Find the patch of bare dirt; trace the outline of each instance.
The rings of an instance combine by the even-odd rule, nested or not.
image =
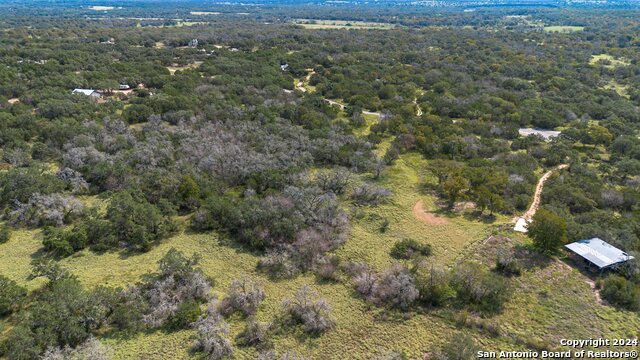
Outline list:
[[[602,304],[603,302],[598,289],[596,289],[596,284],[594,280],[587,278],[585,281],[591,288],[593,291],[596,299],[598,303]]]
[[[454,205],[454,212],[458,213],[462,213],[468,210],[475,210],[477,205],[473,202],[467,201],[465,202],[456,202]]]
[[[435,225],[440,225],[448,223],[447,219],[441,217],[434,213],[425,211],[422,200],[419,200],[413,208],[412,212],[415,217],[419,220],[425,223]]]
[[[17,103],[18,101],[19,103],[19,99],[17,98],[12,98],[8,100],[8,103],[13,104]]]

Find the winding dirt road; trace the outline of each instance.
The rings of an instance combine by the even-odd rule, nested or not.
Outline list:
[[[531,221],[536,212],[539,207],[541,199],[541,195],[543,190],[544,184],[553,173],[555,172],[569,167],[569,164],[561,164],[543,174],[543,175],[539,180],[537,184],[534,196],[533,201],[529,208],[522,216],[522,218],[528,221]]]
[[[295,88],[303,93],[308,91],[304,85],[310,81],[312,75],[316,73],[314,69],[306,69],[308,72],[307,76],[302,80],[296,83]],[[322,99],[333,106],[338,106],[341,110],[345,109],[346,105],[333,100],[331,100],[326,98]],[[418,116],[422,116],[423,112],[419,105],[417,103],[417,98],[414,98],[413,103],[417,106],[416,115]],[[379,117],[381,116],[381,112],[376,112],[363,110],[362,113],[366,115],[371,115]]]

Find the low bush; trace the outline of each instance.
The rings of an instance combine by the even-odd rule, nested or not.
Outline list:
[[[214,302],[208,306],[205,317],[200,317],[193,325],[196,331],[196,339],[192,345],[191,351],[202,353],[207,359],[216,360],[226,357],[231,357],[233,354],[233,348],[231,342],[227,337],[229,330],[229,326],[220,315],[217,311],[217,304]]]
[[[513,253],[505,251],[498,253],[496,260],[495,270],[504,275],[509,276],[517,276],[521,275],[522,271],[522,266],[520,262],[514,257]]]
[[[43,233],[43,244],[46,251],[56,256],[68,256],[88,246],[88,239],[86,227],[79,225],[68,229],[49,227],[44,228]]]
[[[612,304],[632,311],[640,310],[640,287],[637,285],[621,276],[615,275],[611,275],[599,281],[597,285],[601,288],[600,293],[602,297]]]
[[[431,246],[428,244],[421,244],[416,241],[412,239],[406,238],[395,243],[391,250],[390,254],[393,258],[400,259],[409,259],[420,256],[430,256],[432,252]]]
[[[3,275],[0,275],[0,317],[7,315],[17,310],[22,300],[26,295],[27,293],[25,289],[21,287],[14,281],[8,278]]]
[[[220,312],[225,316],[237,311],[241,311],[245,316],[255,315],[258,307],[265,297],[264,291],[260,285],[247,279],[240,280],[236,280],[231,283],[227,296],[220,302]]]
[[[489,312],[494,312],[500,310],[505,302],[510,297],[511,291],[506,279],[494,273],[488,271],[476,263],[467,262],[460,265],[453,270],[451,283],[456,292],[456,297],[461,304],[470,305],[479,310]]]
[[[455,292],[450,285],[450,274],[445,270],[434,266],[425,262],[419,262],[413,270],[414,281],[419,292],[419,296],[418,300],[421,304],[429,306],[440,306],[444,304],[455,296]]]
[[[449,339],[447,343],[441,348],[432,351],[431,359],[438,360],[468,360],[477,359],[476,355],[478,350],[478,347],[473,339],[469,336],[465,334],[455,335]]]
[[[282,305],[284,313],[295,323],[302,324],[305,332],[315,334],[323,333],[335,326],[335,322],[331,316],[331,308],[327,301],[323,299],[316,299],[317,295],[311,288],[305,285],[298,290],[294,298],[285,300]]]
[[[269,336],[271,325],[267,323],[267,324],[258,322],[254,319],[249,319],[245,328],[238,336],[238,344],[242,346],[254,346],[260,348],[266,348],[270,346]]]
[[[0,224],[0,244],[6,243],[10,239],[11,231],[8,225],[4,224]]]
[[[314,272],[320,279],[325,280],[330,280],[334,281],[338,279],[338,272],[340,265],[340,258],[335,255],[330,255],[326,256],[318,256],[314,261],[313,266]]]
[[[373,290],[374,301],[392,307],[399,308],[405,310],[409,308],[419,297],[419,292],[415,285],[413,275],[404,267],[400,265],[394,265],[385,271],[379,278]]]
[[[356,203],[360,205],[367,205],[376,206],[383,202],[392,195],[391,191],[387,189],[370,184],[364,182],[364,184],[357,186],[353,191],[351,195],[351,199]]]

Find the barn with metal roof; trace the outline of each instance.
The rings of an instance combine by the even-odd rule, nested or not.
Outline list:
[[[634,257],[598,238],[594,238],[590,239],[584,240],[565,245],[566,248],[583,258],[591,264],[595,265],[600,270],[607,269],[633,259]]]

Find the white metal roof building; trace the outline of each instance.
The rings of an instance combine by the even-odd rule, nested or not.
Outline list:
[[[520,128],[518,133],[522,136],[539,135],[543,137],[547,141],[559,136],[561,132],[559,131],[541,129],[529,128]]]
[[[598,238],[593,238],[591,239],[578,241],[564,246],[600,269],[601,270],[625,262],[634,258],[625,252],[609,244],[603,240]]]
[[[513,230],[519,232],[523,233],[527,233],[528,231],[528,226],[531,221],[527,220],[523,218],[519,218],[516,223]]]
[[[81,89],[77,88],[72,91],[73,94],[82,94],[87,96],[100,97],[100,93],[95,90],[91,89]]]

